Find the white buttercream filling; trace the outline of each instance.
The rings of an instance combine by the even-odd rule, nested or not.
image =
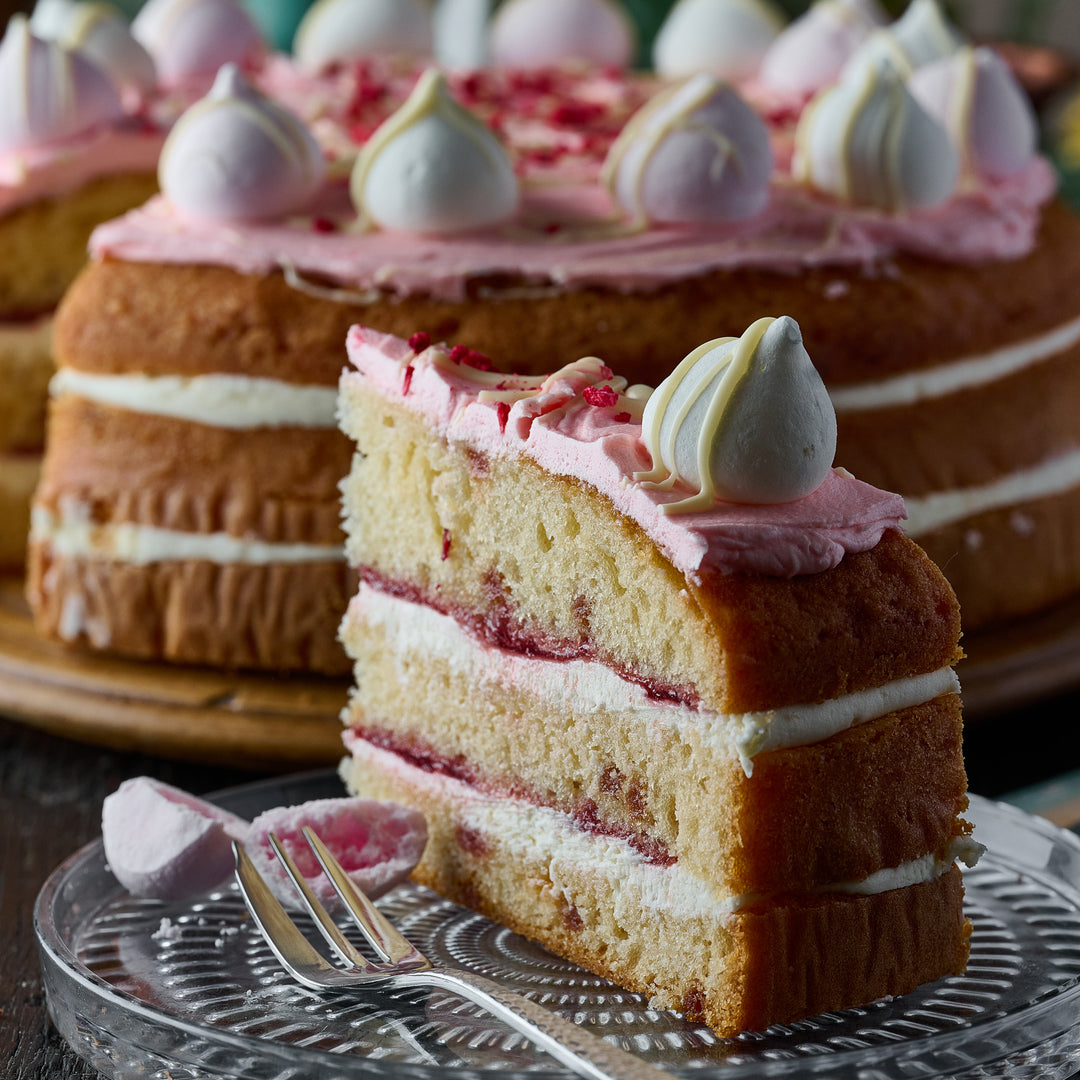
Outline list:
[[[624,839],[585,831],[567,814],[516,799],[497,799],[476,793],[459,780],[419,770],[396,755],[362,741],[352,741],[353,752],[375,763],[384,773],[404,775],[409,785],[444,790],[461,809],[463,823],[484,836],[494,837],[522,866],[536,860],[548,865],[551,887],[573,904],[573,888],[567,882],[582,876],[602,878],[610,891],[612,908],[617,921],[637,922],[642,908],[670,913],[682,919],[721,920],[754,903],[769,899],[761,894],[718,894],[717,887],[690,874],[678,862],[664,867],[648,860]],[[873,895],[934,880],[949,870],[957,859],[972,867],[984,848],[968,836],[955,837],[942,855],[931,853],[910,862],[876,872],[861,881],[830,884],[814,892]]]
[[[330,429],[335,427],[336,387],[294,384],[272,379],[234,375],[165,376],[92,374],[64,367],[52,379],[49,390],[54,398],[71,395],[127,410],[171,417],[224,428],[249,429],[262,427],[293,426]]]
[[[1060,494],[1080,485],[1080,448],[1027,469],[1018,471],[986,484],[917,497],[905,496],[908,517],[904,527],[908,536],[917,537],[977,514]]]
[[[923,371],[914,372],[875,382],[830,388],[830,395],[837,413],[853,412],[912,404],[990,382],[1017,372],[1030,365],[1050,358],[1080,342],[1080,317],[1041,336],[1011,345],[984,355],[967,357]]]
[[[65,558],[86,557],[118,561],[139,565],[168,561],[207,561],[219,564],[264,564],[344,561],[343,545],[268,542],[250,537],[238,537],[225,533],[194,533],[129,523],[100,524],[93,522],[85,511],[75,507],[66,507],[59,516],[42,507],[34,507],[32,512],[31,541],[46,543],[55,555]]]
[[[381,628],[394,642],[397,656],[419,655],[445,663],[453,673],[476,685],[486,683],[522,689],[554,711],[573,709],[579,713],[616,712],[645,724],[672,727],[684,737],[692,736],[717,755],[738,757],[747,775],[752,775],[752,758],[762,752],[815,743],[865,721],[959,691],[959,680],[951,667],[899,680],[820,703],[790,706],[762,712],[727,714],[656,701],[640,686],[625,679],[600,662],[588,660],[548,661],[485,645],[462,629],[456,620],[425,605],[395,597],[363,584],[343,631],[347,644],[349,622],[361,611],[367,624]]]

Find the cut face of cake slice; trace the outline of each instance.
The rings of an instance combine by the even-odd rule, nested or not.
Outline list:
[[[416,805],[428,816],[430,839],[417,879],[604,975],[728,1033],[863,1003],[963,969],[968,948],[958,859],[976,853],[961,814],[966,804],[957,680],[959,617],[950,587],[918,547],[901,535],[902,501],[829,467],[831,411],[822,410],[794,322],[764,319],[740,339],[712,342],[687,361],[712,363],[712,375],[690,363],[657,391],[628,386],[592,357],[540,379],[477,370],[468,351],[434,346],[417,353],[403,340],[355,328],[339,403],[342,426],[358,446],[344,490],[348,557],[362,579],[340,631],[357,676],[348,708],[344,776],[351,790]],[[716,497],[741,453],[757,472],[748,495],[774,498],[793,473],[802,473],[806,493],[784,502],[725,502]],[[775,392],[786,367],[805,383],[794,404]],[[790,456],[818,459],[808,471]]]

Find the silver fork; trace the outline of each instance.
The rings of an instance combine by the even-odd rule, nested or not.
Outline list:
[[[306,940],[264,881],[240,843],[233,842],[238,885],[252,917],[285,970],[302,985],[318,990],[344,990],[355,987],[427,985],[449,990],[480,1005],[580,1075],[595,1080],[671,1080],[670,1076],[541,1006],[476,973],[433,966],[377,909],[350,879],[315,833],[305,826],[303,834],[346,909],[382,962],[373,964],[350,943],[312,891],[275,835],[269,838],[275,852],[325,940],[347,966],[343,967],[331,963]]]

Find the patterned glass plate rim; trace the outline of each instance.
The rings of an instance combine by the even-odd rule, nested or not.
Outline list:
[[[539,947],[414,885],[401,886],[379,903],[429,955],[494,976],[672,1073],[719,1080],[799,1075],[844,1080],[905,1080],[934,1077],[1064,1079],[1080,1070],[1080,839],[1040,818],[973,796],[970,817],[989,852],[965,878],[968,914],[975,926],[970,971],[900,997],[727,1041],[546,953]],[[108,1077],[274,1080],[380,1077],[384,1080],[488,1080],[497,1068],[506,1080],[566,1077],[568,1073],[475,1007],[439,991],[421,990],[325,998],[287,979],[252,925],[232,884],[193,903],[171,905],[132,899],[114,882],[98,840],[67,859],[44,884],[35,907],[35,926],[51,1017],[72,1048]],[[260,782],[220,793],[216,801],[246,817],[273,806],[341,793],[335,774],[322,771]]]

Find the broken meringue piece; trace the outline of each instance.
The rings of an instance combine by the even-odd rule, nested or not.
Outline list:
[[[627,15],[614,0],[507,0],[496,11],[490,27],[489,46],[492,63],[498,66],[529,69],[563,64],[574,61],[625,68],[631,61],[636,45],[636,32]]]
[[[426,0],[318,0],[307,12],[297,29],[293,44],[293,51],[300,66],[311,72],[318,72],[335,62],[363,57],[396,54],[431,55],[433,47],[431,6]]]
[[[303,210],[318,191],[325,174],[325,159],[301,119],[252,88],[235,64],[227,64],[221,70],[208,96],[193,106],[180,119],[165,142],[159,162],[159,181],[163,192],[176,209],[191,217],[228,221],[241,221],[274,218]]]
[[[134,896],[164,900],[180,900],[206,893],[226,880],[233,870],[232,840],[245,840],[249,827],[248,822],[197,797],[146,775],[124,781],[117,791],[105,798],[102,810],[102,834],[106,860],[117,881]]]
[[[155,64],[149,53],[134,37],[127,22],[110,4],[79,2],[72,0],[39,0],[30,19],[31,30],[39,36],[81,53],[107,74],[120,89],[130,88],[144,96],[154,89],[157,79]]]
[[[683,78],[697,72],[711,72],[721,78],[737,82],[751,78],[757,73],[765,53],[786,24],[783,14],[770,0],[679,0],[668,14],[655,39],[652,55],[654,69],[665,79]]]
[[[684,513],[711,509],[716,500],[755,504],[777,504],[801,499],[816,490],[831,470],[837,435],[835,412],[823,383],[804,347],[798,324],[788,316],[758,319],[740,338],[721,338],[704,344],[690,353],[650,397],[643,414],[642,434],[653,461],[653,469],[634,478],[669,490],[680,481],[697,489],[696,496],[660,506],[663,513]]]
[[[442,75],[431,68],[422,75],[408,100],[375,131],[356,160],[350,180],[351,197],[362,219],[385,228],[417,233],[452,233],[503,223],[517,211],[520,190],[508,153],[491,130],[453,98]]]
[[[658,95],[637,112],[610,149],[604,168],[604,179],[615,200],[639,223],[733,222],[756,215],[768,204],[774,157],[767,126],[730,86],[708,73],[699,73],[680,85]]]
[[[887,22],[886,16],[877,0],[818,0],[805,13],[790,23],[773,42],[763,58],[759,74],[763,83],[773,90],[810,95],[836,81],[846,63],[861,43]]]
[[[341,908],[340,902],[304,837],[302,829],[307,825],[317,834],[349,876],[369,898],[377,898],[408,877],[421,858],[427,839],[426,820],[420,811],[393,803],[355,797],[314,800],[300,805],[269,810],[254,818],[245,841],[245,850],[278,899],[288,908],[300,909],[299,897],[270,846],[269,833],[275,834],[317,896],[330,911]]]
[[[965,174],[1002,178],[1021,172],[1035,157],[1038,139],[1038,124],[1031,101],[1007,65],[992,49],[963,47],[954,54],[921,67],[908,78],[908,89],[925,110],[947,131],[960,156]]]
[[[232,62],[250,66],[265,52],[265,43],[254,21],[237,0],[149,0],[132,21],[131,32],[154,59],[160,82],[170,86],[213,77],[224,64]]]
[[[793,172],[797,180],[836,197],[890,211],[937,206],[955,192],[959,173],[959,157],[944,129],[913,99],[898,72],[888,64],[861,66],[834,86],[819,93],[802,114],[797,130]]]
[[[109,78],[89,59],[54,42],[41,39],[32,33],[25,15],[15,15],[9,20],[6,32],[0,43],[0,151],[20,149],[74,136],[121,118],[124,112],[118,92]]]

